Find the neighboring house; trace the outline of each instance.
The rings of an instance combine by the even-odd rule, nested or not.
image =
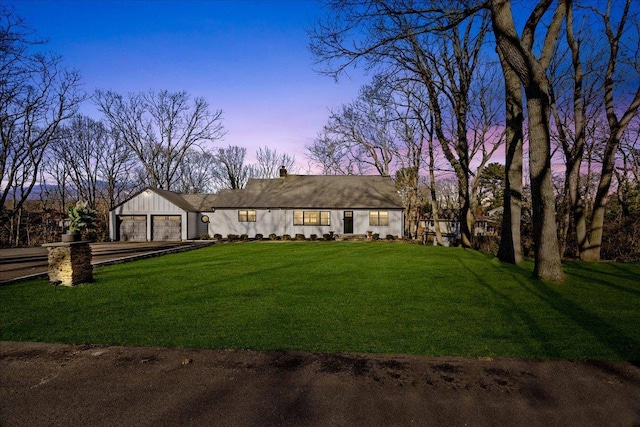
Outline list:
[[[458,219],[458,212],[451,209],[442,209],[438,215],[438,224],[443,238],[443,242],[445,246],[455,245],[460,239],[460,223]],[[474,236],[498,236],[499,222],[494,220],[494,215],[497,210],[493,210],[486,216],[476,218],[474,224]],[[419,223],[418,234],[425,241],[427,236],[435,236],[436,232],[434,219],[431,212],[426,212],[421,218]],[[433,237],[434,245],[438,244]]]
[[[281,177],[273,179],[250,179],[243,190],[223,190],[216,194],[183,194],[150,188],[139,193],[112,210],[110,214],[110,237],[114,240],[143,241],[150,240],[182,240],[195,239],[203,234],[228,236],[229,234],[254,236],[259,233],[266,237],[273,233],[278,236],[302,234],[308,237],[312,234],[319,236],[333,232],[338,235],[377,233],[383,238],[388,235],[402,236],[404,227],[404,217],[402,204],[393,182],[389,177],[375,176],[320,176],[288,175],[285,170],[281,170]]]

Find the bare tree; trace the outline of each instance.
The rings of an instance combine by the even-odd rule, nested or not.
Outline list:
[[[108,132],[103,124],[85,116],[77,115],[70,119],[69,123],[60,129],[60,137],[53,143],[51,147],[57,159],[68,171],[70,180],[73,186],[74,192],[76,198],[87,202],[92,209],[96,208],[98,196],[100,191],[99,184],[100,175],[98,163],[106,148],[108,141]]]
[[[201,152],[196,150],[189,150],[186,155],[181,165],[180,165],[179,191],[183,193],[192,193],[190,194],[212,192],[215,190],[216,170],[219,166],[216,160],[216,156],[213,152],[205,151]]]
[[[140,162],[129,146],[123,142],[121,136],[117,130],[109,127],[106,143],[103,147],[103,151],[99,155],[97,164],[101,183],[100,199],[104,201],[109,210],[113,209],[115,206],[124,201],[125,198],[143,188],[145,182],[137,178],[141,168]]]
[[[621,143],[619,150],[621,160],[614,170],[617,182],[616,191],[617,201],[621,208],[621,214],[625,217],[631,217],[632,205],[640,206],[640,118],[636,119],[634,128],[625,134]],[[636,199],[634,204],[633,198]]]
[[[306,155],[311,165],[320,166],[322,174],[329,175],[346,175],[363,174],[366,167],[359,159],[351,156],[348,146],[337,136],[327,129],[325,127],[317,136],[311,144],[306,147]]]
[[[49,147],[43,161],[43,168],[48,173],[40,175],[40,198],[44,208],[50,209],[58,213],[62,216],[66,212],[67,204],[75,194],[70,194],[70,171],[64,163],[64,160],[55,155],[55,151]],[[62,228],[58,231],[63,231]]]
[[[24,21],[0,4],[0,136],[2,143],[0,154],[0,173],[2,184],[2,192],[0,196],[0,225],[11,221],[20,215],[22,207],[40,178],[42,162],[47,148],[56,135],[61,122],[74,114],[83,98],[79,90],[79,73],[65,69],[59,56],[41,53],[33,53],[33,49],[44,42],[31,39],[32,32],[25,26]],[[10,199],[12,204],[9,210],[5,210],[5,204]]]
[[[246,153],[246,148],[235,146],[227,146],[229,147],[219,149],[215,157],[216,164],[218,164],[216,178],[217,185],[219,189],[243,189],[249,177],[250,171],[249,166],[244,164]]]
[[[332,112],[324,131],[331,136],[333,141],[339,141],[345,154],[351,160],[348,162],[375,169],[378,174],[385,176],[390,176],[390,167],[397,149],[393,127],[395,113],[389,89],[382,80],[377,80],[372,84],[363,86],[356,100]]]
[[[523,205],[523,131],[524,116],[523,109],[521,83],[516,73],[498,48],[499,56],[504,78],[505,90],[505,137],[506,141],[505,156],[505,181],[503,199],[503,215],[500,242],[497,255],[499,260],[517,265],[523,261],[523,254],[521,234],[522,209]]]
[[[435,237],[435,241],[437,245],[444,246],[444,242],[440,225],[439,216],[440,204],[438,200],[438,193],[435,175],[436,164],[435,159],[434,134],[433,123],[433,117],[430,113],[429,125],[423,124],[427,138],[428,146],[428,184],[430,197],[430,201],[432,213],[432,217],[434,221]]]
[[[59,136],[49,147],[46,162],[47,175],[43,180],[41,199],[46,202],[45,205],[58,202],[57,212],[66,213],[66,203],[72,200],[85,200],[91,208],[97,210],[99,214],[96,231],[106,237],[105,227],[108,222],[108,212],[128,195],[140,189],[143,184],[135,175],[139,165],[137,158],[129,147],[120,141],[118,134],[103,123],[82,115],[76,115],[65,125],[60,128]]]
[[[349,67],[362,62],[370,69],[383,69],[387,75],[406,74],[421,82],[427,90],[436,133],[444,154],[454,169],[459,181],[458,187],[461,207],[461,230],[463,247],[471,247],[472,227],[470,168],[474,142],[469,140],[469,114],[472,108],[471,91],[475,78],[482,45],[488,29],[488,15],[481,12],[485,4],[478,4],[458,14],[450,4],[439,1],[411,2],[396,2],[381,0],[371,0],[362,2],[335,2],[329,3],[336,15],[317,25],[312,34],[311,50],[325,67],[323,72],[336,78]],[[447,14],[446,23],[438,22],[438,13]]]
[[[436,104],[440,92],[438,86],[431,84],[438,70],[424,53],[432,53],[421,40],[429,39],[426,35],[444,32],[452,37],[451,42],[465,47],[473,47],[479,37],[456,37],[454,30],[458,28],[465,32],[463,22],[471,22],[469,18],[485,9],[489,11],[499,52],[504,61],[518,78],[525,91],[527,106],[530,148],[529,165],[532,191],[534,235],[536,254],[534,276],[554,282],[563,282],[564,274],[561,266],[556,232],[554,196],[550,170],[549,99],[549,85],[546,73],[558,35],[566,14],[567,1],[541,0],[533,7],[521,36],[516,32],[510,0],[447,1],[397,2],[371,0],[349,3],[341,8],[337,2],[330,5],[339,12],[334,19],[318,25],[312,36],[312,50],[328,67],[328,74],[336,76],[352,65],[364,61],[369,68],[388,66],[395,70],[408,68],[423,80],[428,88],[434,85],[429,94],[436,112],[436,130],[441,127]],[[463,56],[457,56],[454,44],[453,55],[457,58],[452,67],[443,69],[456,71],[459,75],[447,82],[456,82],[453,115],[456,119],[465,115],[463,94],[467,93],[462,83],[467,71],[474,69],[473,50],[461,49]],[[553,3],[557,3],[551,18],[545,21],[546,30],[543,44],[534,44],[534,36]],[[456,143],[464,142],[466,121],[456,120],[458,131],[454,134]],[[459,189],[461,198],[469,189],[463,178]],[[457,158],[458,166],[466,166],[468,156]],[[470,230],[463,230],[463,239],[470,238]],[[466,26],[473,31],[478,31],[482,25]],[[445,144],[441,144],[448,159],[457,160],[447,153]],[[507,169],[516,175],[517,164]],[[360,38],[353,38],[353,32],[361,34]],[[462,209],[465,214],[468,210],[465,202]],[[539,54],[533,51],[542,46]],[[446,55],[442,51],[437,59]],[[442,136],[438,131],[438,139],[443,140]],[[470,223],[463,218],[463,225]]]
[[[291,156],[285,153],[278,153],[278,151],[265,146],[258,149],[256,153],[256,164],[252,166],[251,177],[254,178],[264,179],[275,178],[279,176],[280,167],[284,166],[290,173],[294,172],[295,156]]]
[[[179,168],[190,148],[203,148],[204,144],[221,139],[225,133],[222,123],[222,110],[210,112],[208,104],[203,98],[195,98],[191,103],[191,96],[185,92],[151,91],[145,93],[129,94],[126,98],[114,92],[97,90],[94,99],[99,109],[139,158],[153,186],[171,190],[178,184]]]
[[[430,129],[425,118],[429,116],[429,99],[419,82],[402,79],[394,85],[394,105],[395,115],[393,126],[396,139],[396,151],[395,156],[400,167],[396,173],[396,185],[400,190],[406,214],[405,234],[417,236],[418,232],[421,209],[424,203],[420,185],[420,175],[423,164],[423,158],[424,144],[427,139],[427,135]]]
[[[604,12],[591,8],[602,19],[609,51],[604,79],[603,93],[606,121],[608,126],[606,140],[602,157],[602,168],[592,211],[588,212],[582,208],[580,200],[577,204],[577,210],[575,214],[579,254],[581,259],[587,261],[596,261],[600,259],[600,252],[602,243],[604,222],[609,193],[614,173],[616,156],[621,142],[628,127],[632,120],[638,113],[640,106],[640,53],[638,20],[634,21],[635,27],[631,29],[634,35],[629,35],[625,31],[629,18],[637,18],[637,16],[630,16],[632,1],[628,0],[624,3],[617,25],[612,20],[612,12],[613,2],[609,0]],[[634,78],[624,80],[636,83],[625,88],[625,92],[632,94],[629,99],[624,99],[621,95],[616,98],[618,87],[619,78],[618,70],[625,60],[630,61],[626,71],[634,73]],[[623,44],[622,40],[623,36],[630,36],[630,45]],[[589,216],[592,223],[586,222]],[[626,104],[625,108],[620,106]]]

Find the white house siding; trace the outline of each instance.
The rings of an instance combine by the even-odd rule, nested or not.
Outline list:
[[[403,210],[374,209],[368,210],[354,210],[354,234],[365,234],[370,231],[375,234],[379,234],[381,238],[391,235],[399,237],[403,235]],[[369,225],[369,213],[371,210],[388,212],[388,226],[373,226]]]
[[[186,212],[187,221],[183,223],[183,239],[190,240],[199,238],[201,234],[200,230],[198,226],[201,222],[200,219],[201,215],[196,212]]]
[[[209,225],[207,222],[203,222],[202,218],[206,215],[211,216],[207,214],[201,213],[196,213],[196,227],[197,233],[196,233],[198,237],[206,233],[206,234],[210,234],[209,231]]]
[[[159,214],[161,213],[174,214],[183,212],[183,210],[155,192],[148,190],[140,193],[116,208],[116,211],[142,213],[154,212]]]
[[[239,235],[246,234],[250,237],[254,237],[258,232],[266,238],[271,233],[281,236],[287,234],[293,237],[297,234],[303,234],[308,238],[312,233],[320,237],[324,234],[332,232],[339,235],[344,234],[344,228],[343,219],[345,210],[330,210],[330,225],[326,226],[320,225],[293,225],[293,210],[315,210],[328,211],[324,209],[256,209],[256,222],[238,222],[238,209],[218,209],[214,212],[202,212],[209,217],[208,231],[209,235],[219,234],[225,237],[231,234]],[[369,210],[346,209],[354,212],[354,234],[366,234],[368,230],[379,234],[383,238],[387,235],[402,236],[403,228],[403,212],[399,210],[392,210],[378,209],[389,213],[389,226],[369,226]]]
[[[242,222],[238,221],[238,213],[239,209],[218,209],[214,212],[202,212],[209,217],[208,234],[211,236],[219,234],[225,237],[231,234],[239,235],[246,234],[250,237],[255,237],[256,234],[260,233],[267,237],[270,233],[274,232],[278,234],[277,230],[281,229],[281,211],[276,209],[269,210],[265,209],[241,209],[244,210],[256,210],[256,222]]]

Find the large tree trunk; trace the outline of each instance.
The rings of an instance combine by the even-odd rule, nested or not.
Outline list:
[[[590,231],[587,235],[586,218],[585,211],[580,211],[581,216],[579,220],[581,224],[578,237],[579,245],[580,259],[584,261],[596,261],[600,260],[600,256],[603,233],[604,219],[608,202],[608,195],[612,179],[615,159],[615,153],[619,145],[618,129],[614,129],[611,134],[607,142],[603,159],[602,171],[597,191],[592,214]]]
[[[553,109],[558,134],[564,153],[566,161],[564,195],[561,215],[558,220],[559,238],[559,246],[561,257],[565,254],[572,223],[575,218],[575,214],[579,209],[579,194],[580,170],[582,163],[586,139],[586,121],[585,117],[586,101],[584,90],[584,72],[580,54],[581,42],[575,37],[574,28],[573,7],[567,7],[566,26],[567,43],[570,49],[572,60],[573,94],[573,142],[570,141],[570,133],[564,128],[570,125],[564,122],[559,113],[557,108]],[[552,103],[556,105],[555,96],[551,87]]]
[[[555,212],[555,199],[551,176],[550,156],[549,113],[549,106],[548,97],[537,85],[533,88],[527,88],[527,104],[529,123],[529,158],[532,200],[534,245],[536,246],[534,276],[546,280],[554,282],[563,282],[565,277],[562,269],[558,243]]]
[[[563,282],[565,278],[559,253],[556,224],[554,193],[551,179],[549,117],[550,116],[548,83],[545,71],[548,66],[559,31],[566,11],[564,2],[559,2],[552,22],[549,27],[540,59],[532,51],[535,28],[552,1],[542,0],[534,9],[521,39],[516,32],[509,0],[493,0],[490,4],[493,25],[497,43],[502,55],[523,84],[525,89],[529,122],[529,157],[532,195],[532,215],[534,235],[535,255],[534,277],[557,283]]]
[[[501,261],[517,264],[523,261],[521,238],[522,185],[523,147],[523,116],[521,83],[516,74],[500,53],[498,48],[505,79],[506,124],[505,188],[504,193],[503,216],[501,238],[497,256]]]
[[[444,246],[444,242],[439,223],[439,217],[438,212],[439,208],[437,200],[437,196],[435,186],[435,168],[434,147],[432,134],[428,138],[429,150],[429,183],[431,199],[432,215],[434,222],[435,237],[437,245]],[[431,129],[433,129],[433,117],[431,117]]]
[[[470,197],[468,176],[466,174],[463,176],[458,176],[458,192],[460,207],[460,216],[459,220],[460,224],[460,234],[462,247],[471,249],[473,236],[472,229],[474,219],[473,218],[473,214],[471,208],[471,201]]]

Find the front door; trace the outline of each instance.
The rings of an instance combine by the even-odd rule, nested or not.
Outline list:
[[[344,233],[347,234],[352,234],[353,232],[353,211],[344,211]]]

